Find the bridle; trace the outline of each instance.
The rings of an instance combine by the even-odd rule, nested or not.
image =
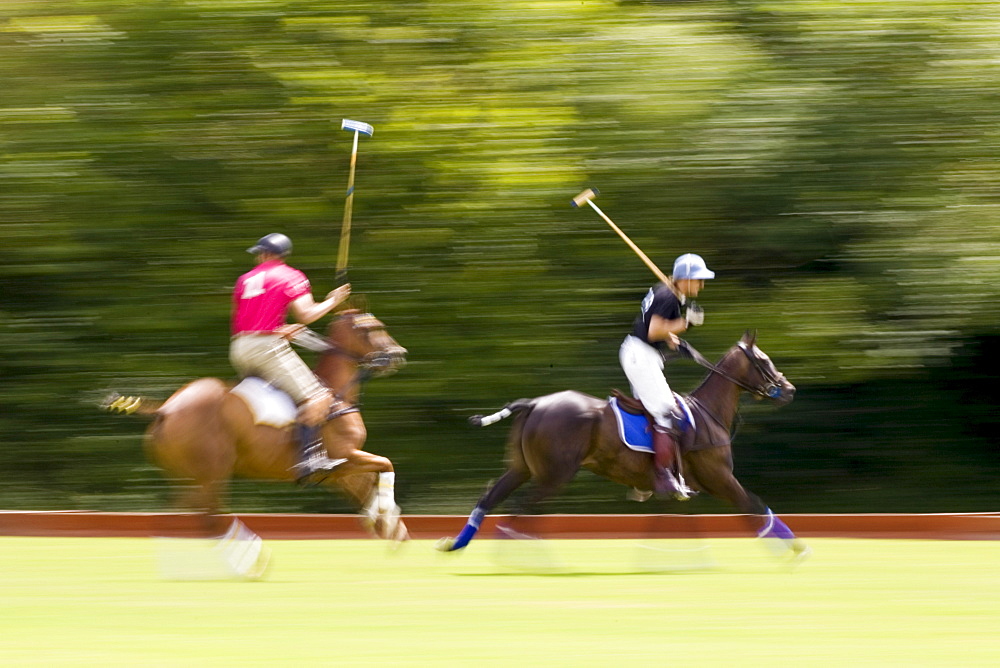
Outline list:
[[[758,356],[753,353],[752,346],[740,340],[738,347],[743,351],[755,371],[759,374],[763,381],[760,386],[754,387],[734,377],[705,358],[685,340],[679,340],[678,351],[690,358],[700,365],[721,376],[732,383],[756,396],[771,399],[779,399],[783,393],[784,375],[777,371],[772,364],[769,369]]]
[[[341,402],[350,389],[376,376],[386,375],[397,370],[401,357],[388,349],[375,350],[364,355],[358,355],[340,346],[328,339],[307,328],[303,329],[291,339],[295,344],[323,355],[334,355],[346,358],[356,364],[356,371],[346,383],[332,392],[336,401]],[[370,314],[353,315],[352,329],[364,329],[368,330],[385,329],[379,320]],[[358,410],[351,406],[332,415],[330,419],[344,413]]]
[[[358,355],[339,346],[330,340],[305,327],[293,338],[293,342],[307,349],[326,355],[337,355],[348,359],[356,363],[361,373],[371,376],[384,374],[394,370],[395,355],[388,349],[375,350],[364,355]],[[384,329],[374,316],[364,314],[355,317],[351,326],[355,329],[361,328],[369,330]]]

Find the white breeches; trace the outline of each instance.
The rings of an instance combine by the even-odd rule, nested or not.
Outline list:
[[[230,360],[240,376],[257,375],[292,396],[296,403],[301,404],[323,394],[325,390],[314,374],[295,352],[283,337],[276,335],[246,335],[233,337],[230,347]]]
[[[663,373],[664,363],[661,353],[655,348],[633,336],[629,335],[624,340],[620,349],[620,363],[630,383],[633,396],[641,401],[658,425],[667,428],[672,426],[671,414],[676,405],[674,397]]]

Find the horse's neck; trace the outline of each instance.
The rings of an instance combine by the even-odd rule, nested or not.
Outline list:
[[[737,385],[716,373],[710,373],[698,388],[688,395],[693,398],[727,428],[732,424],[738,410],[740,389]]]
[[[357,372],[357,365],[355,361],[345,356],[334,354],[325,354],[319,360],[314,371],[323,383],[341,398],[352,403],[356,401],[358,394],[357,384],[353,382]]]

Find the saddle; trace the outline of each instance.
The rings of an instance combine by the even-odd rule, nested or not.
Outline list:
[[[649,414],[645,409],[641,401],[626,394],[617,389],[612,389],[611,395],[616,401],[619,407],[627,413],[634,415],[644,415],[649,416]]]
[[[653,453],[652,425],[654,419],[645,409],[641,401],[625,394],[614,388],[608,401],[617,422],[619,436],[624,444],[632,450],[649,453]],[[674,415],[674,422],[679,432],[685,432],[694,428],[695,421],[689,407],[683,397],[675,393],[676,402],[680,415]]]
[[[255,424],[283,428],[288,427],[296,422],[297,408],[294,401],[289,395],[258,377],[251,376],[244,379],[237,385],[231,389],[232,393],[242,398],[250,409],[253,416]]]
[[[294,401],[288,394],[259,377],[251,376],[245,378],[229,391],[243,399],[252,413],[255,424],[283,428],[290,427],[296,423],[298,410]],[[332,420],[348,413],[358,412],[358,407],[342,403],[339,408],[335,406],[326,419]]]

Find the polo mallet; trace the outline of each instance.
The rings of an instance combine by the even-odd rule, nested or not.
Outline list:
[[[349,249],[354,188],[354,180],[359,134],[364,134],[371,137],[373,133],[373,127],[367,123],[343,118],[341,128],[354,133],[348,185],[342,229],[338,252],[337,269],[337,281],[343,283],[346,276]]]
[[[594,203],[593,199],[598,195],[599,191],[595,189],[588,188],[572,199],[572,203],[574,207],[579,207],[585,202],[590,205],[593,209],[625,242],[639,257],[656,276],[659,280],[668,285],[672,285],[672,281],[647,257],[610,218]]]

